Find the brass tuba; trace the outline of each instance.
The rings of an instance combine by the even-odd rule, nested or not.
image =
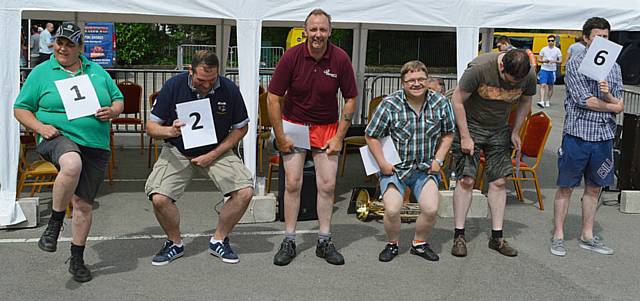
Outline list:
[[[363,188],[358,191],[358,192],[355,204],[356,214],[357,220],[366,221],[374,217],[379,218],[384,216],[384,204],[381,199],[372,200],[367,189]],[[418,204],[414,203],[404,203],[400,211],[401,221],[404,222],[415,222],[421,211]]]

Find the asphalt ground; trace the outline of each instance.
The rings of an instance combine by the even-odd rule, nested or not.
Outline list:
[[[525,202],[517,201],[512,184],[508,185],[508,197],[504,230],[505,238],[520,252],[516,258],[505,257],[487,247],[491,224],[488,218],[469,219],[466,227],[469,255],[463,259],[450,255],[453,236],[453,218],[439,218],[428,242],[440,256],[440,262],[429,262],[408,252],[415,224],[403,224],[399,257],[388,263],[378,262],[377,258],[385,243],[386,238],[381,220],[362,222],[346,212],[352,187],[374,185],[365,181],[363,168],[357,153],[349,154],[345,175],[338,178],[332,231],[334,242],[347,260],[344,266],[332,266],[315,256],[317,221],[298,222],[298,255],[290,265],[283,267],[273,265],[273,257],[282,239],[283,222],[238,225],[230,237],[233,248],[240,257],[240,263],[231,266],[208,254],[208,242],[217,220],[214,207],[222,198],[211,182],[204,179],[194,180],[178,204],[181,211],[181,229],[185,236],[185,256],[163,267],[151,266],[151,258],[161,247],[164,235],[153,215],[152,208],[143,191],[145,178],[151,170],[146,167],[146,155],[129,148],[118,150],[114,185],[104,184],[95,205],[93,224],[84,258],[95,278],[89,282],[80,284],[72,280],[65,262],[69,256],[71,225],[68,219],[56,253],[45,253],[37,247],[37,240],[44,229],[50,213],[50,192],[41,193],[41,218],[38,228],[0,231],[0,299],[5,300],[264,300],[410,300],[637,300],[640,295],[638,265],[638,215],[622,214],[615,205],[616,193],[605,193],[603,197],[607,204],[599,208],[594,229],[615,251],[615,255],[604,256],[578,248],[581,214],[579,201],[582,190],[578,188],[574,193],[565,228],[568,253],[566,257],[556,257],[549,253],[556,177],[556,150],[560,144],[564,110],[562,104],[564,87],[556,87],[551,107],[543,110],[553,119],[553,127],[539,171],[545,205],[545,211],[538,210],[533,185],[525,184]],[[136,145],[135,135],[131,144]]]

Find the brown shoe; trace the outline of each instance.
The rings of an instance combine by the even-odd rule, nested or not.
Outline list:
[[[488,246],[489,248],[497,251],[503,255],[511,257],[513,257],[517,256],[517,250],[510,246],[508,244],[506,240],[502,238],[498,238],[498,239],[491,238],[489,241]]]
[[[466,242],[464,236],[460,236],[454,239],[452,248],[451,253],[453,256],[460,257],[465,257],[467,254]]]

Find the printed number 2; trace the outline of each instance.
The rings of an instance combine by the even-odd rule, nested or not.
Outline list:
[[[595,54],[594,63],[599,66],[604,64],[606,60],[605,59],[604,55],[608,55],[608,51],[604,50],[601,50]]]
[[[190,114],[189,117],[195,117],[195,121],[192,126],[192,130],[204,129],[204,126],[199,124],[201,117],[200,113],[194,112]]]
[[[75,85],[71,87],[70,90],[75,91],[76,95],[76,98],[74,98],[74,101],[79,101],[85,99],[86,97],[81,95],[81,94],[77,85]]]

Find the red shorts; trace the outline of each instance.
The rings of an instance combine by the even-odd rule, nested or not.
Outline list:
[[[329,124],[307,124],[309,127],[310,144],[312,148],[322,149],[328,141],[334,137],[337,132],[339,122]],[[283,120],[298,124],[302,124],[302,123],[290,121],[283,117]]]

